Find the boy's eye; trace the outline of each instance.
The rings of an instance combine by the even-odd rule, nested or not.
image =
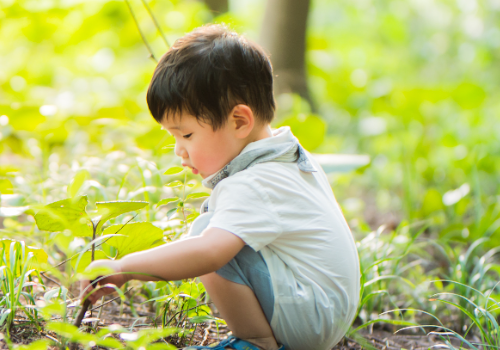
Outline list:
[[[187,139],[191,137],[192,133],[184,135],[183,134],[183,138],[186,138]]]

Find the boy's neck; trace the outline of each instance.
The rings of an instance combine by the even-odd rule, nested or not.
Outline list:
[[[256,125],[248,137],[248,141],[245,146],[252,142],[258,141],[267,138],[272,137],[273,135],[270,124],[266,124],[264,125]]]

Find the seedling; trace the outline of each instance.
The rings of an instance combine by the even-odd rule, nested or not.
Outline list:
[[[76,272],[82,272],[93,261],[97,259],[117,259],[131,253],[147,249],[164,243],[162,230],[147,222],[140,222],[112,225],[103,230],[104,224],[111,219],[128,212],[140,210],[149,204],[144,201],[119,201],[97,202],[95,211],[86,212],[88,201],[86,195],[62,200],[49,204],[37,212],[34,217],[39,229],[54,232],[69,230],[75,237],[91,237],[90,248],[86,248],[70,259]],[[75,326],[79,327],[84,316],[90,304],[88,298],[83,304],[79,314],[75,321]],[[109,249],[104,250],[104,242]]]

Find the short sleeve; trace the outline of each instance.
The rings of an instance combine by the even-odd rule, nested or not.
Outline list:
[[[246,244],[256,251],[258,251],[275,240],[282,232],[281,225],[278,224],[278,217],[265,191],[249,178],[241,176],[234,176],[220,182],[214,190],[212,194],[209,210],[214,212],[207,228],[213,227],[222,229],[230,232],[241,238]]]

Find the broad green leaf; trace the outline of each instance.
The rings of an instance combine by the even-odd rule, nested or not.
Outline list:
[[[34,254],[30,264],[30,268],[34,268],[39,270],[39,266],[44,263],[47,263],[48,259],[47,253],[41,248],[29,246],[25,246],[25,256],[27,256],[30,252]],[[19,242],[14,240],[6,239],[0,239],[0,253],[4,249],[6,257],[6,261],[9,261],[10,251],[10,247],[12,243]],[[21,249],[21,245],[18,244],[16,249]]]
[[[210,196],[210,194],[208,193],[202,192],[198,192],[200,193],[193,193],[189,194],[186,198],[186,202],[187,201],[190,199],[196,199]]]
[[[83,253],[80,259],[79,260],[80,254],[76,255],[77,256],[72,257],[71,262],[72,267],[76,270],[77,273],[80,273],[84,271],[87,266],[91,263],[91,251],[86,251],[88,252]],[[109,259],[109,257],[101,250],[96,250],[94,256],[94,260],[98,260]],[[76,266],[76,265],[78,261],[78,266]]]
[[[78,193],[83,184],[90,176],[89,172],[87,170],[83,169],[79,171],[78,171],[73,179],[71,183],[68,187],[67,193],[70,198],[74,198]]]
[[[120,215],[128,212],[140,210],[150,203],[143,201],[110,201],[108,202],[96,202],[96,206],[99,214],[101,218],[97,229],[98,233],[100,229],[105,222]]]
[[[75,236],[92,236],[92,225],[88,216],[85,211],[88,201],[86,196],[81,196],[73,199],[70,198],[51,203],[47,205],[36,213],[35,218],[36,223],[39,229],[52,232],[63,231],[66,229],[70,229]]]
[[[71,324],[60,322],[50,322],[45,325],[46,329],[50,330],[63,337],[68,339],[72,341],[76,341],[82,343],[87,344],[91,342],[97,342],[98,338],[95,336],[81,331],[75,326]]]
[[[13,347],[13,349],[18,350],[46,350],[53,343],[47,339],[40,339],[42,340],[38,340],[34,341],[27,345],[17,345]]]
[[[42,312],[46,317],[46,319],[49,319],[54,315],[64,316],[66,312],[66,304],[59,300],[55,300],[57,301],[52,301],[48,303],[43,307]]]
[[[165,171],[164,175],[172,175],[177,174],[183,171],[185,169],[182,167],[172,167]]]
[[[146,222],[138,222],[136,223],[132,223],[125,225],[113,225],[107,228],[103,231],[103,235],[113,234],[124,235],[122,236],[114,236],[107,240],[106,243],[116,248],[118,252],[115,258],[119,259],[128,254],[147,249],[163,244],[163,231],[150,223]]]
[[[70,339],[78,335],[79,331],[77,327],[71,324],[60,322],[48,322],[45,326],[46,329],[54,332],[59,335],[64,337]]]
[[[179,199],[178,197],[174,197],[172,198],[168,198],[160,200],[156,205],[157,208],[163,205],[165,205],[169,203],[178,201]]]
[[[0,178],[0,193],[5,194],[13,194],[13,186],[11,181],[7,179],[4,179]]]
[[[108,348],[115,348],[119,349],[123,348],[123,345],[117,340],[111,337],[106,337],[108,338],[101,339],[96,342],[97,345],[101,347]],[[175,347],[172,349],[176,349]]]
[[[160,289],[166,286],[167,284],[167,282],[165,281],[159,281],[157,282],[156,283],[155,291],[156,290]]]

